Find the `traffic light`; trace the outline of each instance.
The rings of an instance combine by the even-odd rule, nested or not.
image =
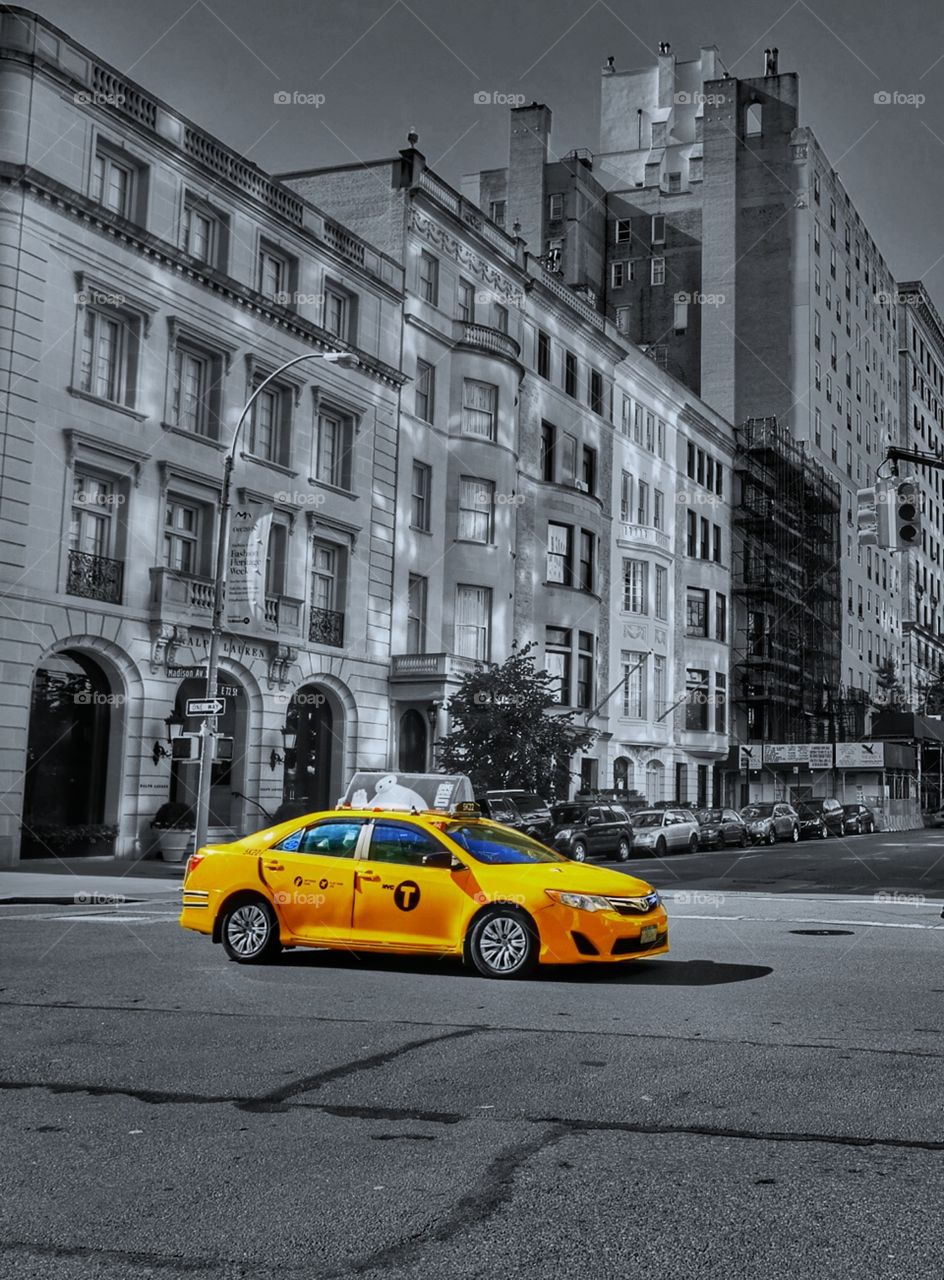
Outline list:
[[[887,483],[879,481],[874,487],[857,490],[857,537],[859,546],[869,546],[890,547],[890,534],[888,510],[890,497]]]
[[[912,478],[898,481],[895,506],[896,536],[896,544],[902,551],[920,543],[920,507],[921,497],[916,483]]]

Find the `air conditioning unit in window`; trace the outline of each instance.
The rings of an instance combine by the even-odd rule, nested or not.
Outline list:
[[[574,480],[573,487],[582,492],[587,493],[589,492],[589,487],[587,483],[582,480]]]

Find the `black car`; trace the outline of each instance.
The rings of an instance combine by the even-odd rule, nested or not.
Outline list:
[[[746,847],[752,843],[752,838],[743,819],[733,809],[715,808],[705,808],[694,811],[699,825],[699,844],[704,847],[714,847],[733,846]]]
[[[550,807],[546,801],[538,795],[524,790],[507,788],[509,789],[491,789],[485,792],[485,798],[489,803],[510,802],[520,815],[520,824],[510,823],[540,842],[547,843],[552,833],[553,827]]]
[[[554,828],[552,839],[553,846],[576,861],[584,861],[589,857],[615,858],[626,862],[631,856],[633,841],[633,828],[631,820],[625,809],[615,804],[589,803],[575,801],[554,806],[552,813]]]
[[[799,817],[801,838],[826,838],[831,835],[840,836],[844,834],[844,819],[843,806],[834,797],[801,801],[797,803],[796,807]]]
[[[867,805],[855,803],[842,805],[845,834],[870,834],[876,830],[875,812]]]

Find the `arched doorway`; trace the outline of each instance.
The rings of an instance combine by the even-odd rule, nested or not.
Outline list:
[[[66,854],[73,856],[111,851],[113,837],[104,828],[110,720],[114,699],[106,673],[86,654],[75,649],[51,655],[37,668],[32,689],[24,789],[22,858],[34,858]]]
[[[411,773],[425,773],[427,769],[427,746],[428,738],[426,721],[423,715],[413,707],[405,711],[401,717],[399,729],[398,766],[401,771]]]
[[[286,715],[286,726],[296,734],[294,750],[286,753],[284,772],[284,801],[303,801],[309,811],[331,808],[343,789],[342,765],[343,730],[340,717],[336,717],[330,698],[325,689],[313,684],[304,686],[294,694]]]
[[[614,773],[614,789],[622,793],[627,793],[634,784],[634,770],[631,761],[626,757],[617,757],[614,761],[613,769]]]
[[[665,769],[663,763],[657,759],[650,759],[646,766],[646,800],[651,804],[665,799],[664,791],[665,785]]]
[[[238,796],[233,793],[242,791],[248,712],[245,690],[235,677],[226,672],[220,672],[217,683],[217,693],[225,700],[225,712],[217,718],[217,749],[211,772],[209,823],[211,827],[231,827],[238,811]],[[192,759],[171,761],[169,800],[196,805],[199,781],[199,745],[195,745]],[[206,695],[206,679],[198,676],[185,679],[179,685],[175,699],[175,711],[184,718],[186,735],[196,734],[200,729],[201,718],[185,718],[187,699],[204,699]]]

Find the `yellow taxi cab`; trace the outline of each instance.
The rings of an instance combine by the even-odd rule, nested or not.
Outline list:
[[[436,775],[357,774],[339,808],[297,818],[232,843],[201,848],[189,859],[179,924],[220,942],[231,959],[240,963],[266,962],[286,947],[330,948],[393,954],[461,956],[482,975],[499,978],[521,977],[540,964],[624,961],[668,952],[668,922],[661,896],[646,883],[622,873],[575,862],[514,829],[482,818],[474,804],[455,797],[472,791],[467,779]]]

